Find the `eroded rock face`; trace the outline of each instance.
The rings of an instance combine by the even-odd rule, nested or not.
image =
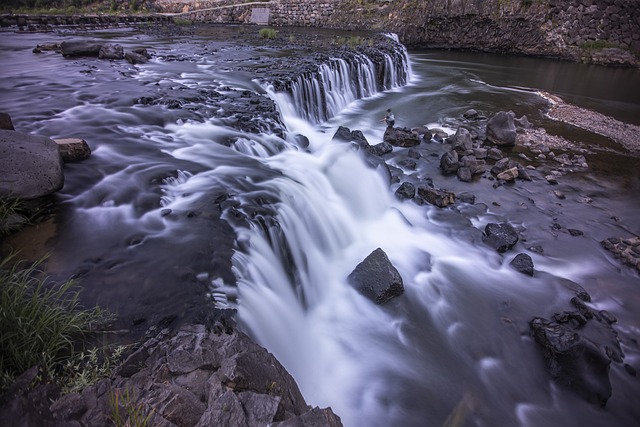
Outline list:
[[[397,270],[392,264],[383,250],[379,248],[375,250],[360,263],[348,277],[348,281],[362,294],[373,301],[377,304],[382,304],[397,296],[401,295],[404,291],[402,278]]]
[[[19,132],[7,130],[0,130],[0,175],[0,197],[17,197],[23,199],[33,199],[45,196],[61,189],[64,183],[64,177],[62,168],[63,164],[57,145],[53,140],[43,136],[26,134]]]
[[[41,419],[54,420],[59,425],[107,425],[113,414],[112,403],[117,395],[122,405],[136,406],[144,419],[149,414],[149,425],[160,426],[177,425],[183,427],[219,425],[240,426],[290,425],[341,426],[340,419],[329,409],[310,408],[306,403],[293,379],[272,355],[234,327],[217,323],[212,329],[202,325],[185,325],[172,336],[165,328],[158,336],[149,339],[123,362],[112,378],[103,380],[79,393],[68,394],[41,408]],[[5,419],[24,420],[29,415],[21,412],[29,408],[24,399],[37,399],[35,390],[27,393],[14,393],[13,400],[3,407],[0,413]],[[313,424],[305,424],[306,420],[315,420]],[[51,392],[40,395],[50,396]]]

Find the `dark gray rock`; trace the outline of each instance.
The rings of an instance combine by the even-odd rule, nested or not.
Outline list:
[[[472,174],[470,169],[468,167],[462,166],[464,167],[460,167],[457,171],[457,175],[459,180],[465,182],[471,182],[472,178]]]
[[[369,146],[369,142],[368,141],[362,132],[363,131],[357,130],[353,130],[355,131],[351,131],[351,141],[352,141],[356,143],[360,146]]]
[[[492,160],[499,160],[503,158],[503,155],[501,150],[497,148],[494,147],[487,150],[487,158],[488,158]]]
[[[383,137],[383,141],[389,143],[394,146],[401,147],[412,147],[416,146],[420,144],[420,137],[409,129],[405,128],[393,127],[388,127],[385,131]]]
[[[415,160],[408,158],[410,159],[404,159],[400,161],[399,161],[397,165],[401,168],[407,170],[415,170],[417,166],[417,164]]]
[[[390,144],[386,142],[382,142],[382,143],[377,144],[370,147],[369,152],[374,155],[378,156],[382,156],[386,154],[391,153],[393,150],[393,146]]]
[[[404,292],[403,281],[398,271],[392,264],[383,250],[378,247],[360,263],[356,267],[348,277],[349,283],[362,294],[377,304],[383,304],[391,299],[400,295]]]
[[[445,153],[441,156],[440,163],[440,167],[443,174],[449,174],[456,173],[459,167],[460,167],[458,153],[454,150]]]
[[[336,140],[346,142],[350,142],[351,140],[351,130],[348,128],[343,126],[339,126],[332,138],[332,140]]]
[[[101,46],[98,54],[98,58],[102,59],[113,60],[120,60],[124,58],[124,48],[119,44],[112,44],[108,43]]]
[[[473,144],[471,135],[468,129],[461,127],[459,127],[453,137],[450,138],[450,142],[452,143],[452,148],[458,152],[462,153],[468,150],[473,150]]]
[[[532,259],[528,254],[520,253],[514,257],[510,264],[513,268],[522,273],[533,277],[534,271],[534,264]]]
[[[149,59],[145,56],[134,52],[125,52],[124,57],[128,62],[134,65],[147,63]]]
[[[476,200],[476,196],[474,194],[466,192],[464,192],[457,195],[457,199],[461,202],[469,204],[475,204]]]
[[[10,115],[6,113],[0,112],[0,130],[15,130],[11,119]]]
[[[478,159],[473,155],[466,155],[460,159],[461,164],[465,167],[469,168],[472,175],[477,175],[485,172],[486,161]]]
[[[519,238],[516,230],[509,223],[503,222],[505,223],[490,223],[486,225],[484,232],[483,241],[490,246],[499,252],[503,253],[510,249],[517,243]]]
[[[288,420],[271,424],[270,427],[341,427],[342,425],[340,418],[332,412],[330,408],[321,409],[321,408],[316,407],[299,416],[293,417]]]
[[[486,139],[498,146],[511,146],[515,145],[516,139],[516,129],[513,114],[502,111],[499,112],[488,121],[486,131]]]
[[[56,142],[44,136],[25,134],[19,132],[7,130],[0,130],[0,175],[0,197],[18,197],[24,199],[32,199],[45,196],[59,190],[64,185],[64,177],[62,167],[63,163]]]
[[[425,186],[420,186],[417,190],[418,196],[427,202],[440,208],[444,208],[450,205],[455,203],[455,194],[441,189],[436,189],[431,187]]]
[[[56,419],[63,420],[71,420],[78,419],[86,412],[87,408],[86,404],[82,396],[78,393],[71,393],[65,395],[61,398],[52,404],[50,408],[51,412]]]
[[[65,41],[60,44],[61,52],[63,56],[70,57],[82,57],[86,56],[91,57],[98,57],[101,49],[103,47],[104,43],[89,41]]]
[[[610,368],[611,360],[600,346],[592,340],[581,335],[568,323],[564,324],[559,322],[537,317],[531,320],[530,324],[535,340],[542,348],[547,369],[552,378],[561,385],[571,389],[591,403],[604,407],[611,394],[612,390],[608,374]],[[566,319],[572,318],[567,315]]]
[[[469,120],[475,120],[479,118],[479,113],[474,109],[470,109],[463,113],[463,117]]]
[[[400,186],[396,191],[395,193],[396,197],[402,200],[409,199],[413,199],[415,196],[416,190],[414,185],[408,182],[403,182]]]

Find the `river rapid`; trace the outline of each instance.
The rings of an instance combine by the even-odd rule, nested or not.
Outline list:
[[[279,359],[296,380],[309,405],[331,406],[347,426],[632,426],[640,419],[640,381],[623,364],[640,370],[640,281],[637,271],[623,265],[599,244],[604,238],[640,235],[640,162],[610,140],[545,118],[546,101],[537,94],[545,90],[571,103],[640,125],[640,71],[538,59],[447,51],[409,51],[408,79],[352,103],[342,92],[329,118],[312,121],[290,95],[277,91],[259,79],[265,58],[310,53],[263,46],[255,28],[231,27],[186,36],[154,37],[129,29],[95,32],[91,37],[111,40],[128,48],[146,46],[155,58],[140,66],[88,58],[68,59],[50,51],[38,56],[30,51],[37,45],[87,37],[70,31],[55,33],[0,33],[0,101],[17,130],[57,138],[84,137],[94,152],[89,160],[65,165],[65,187],[54,197],[58,206],[50,218],[4,242],[31,258],[50,253],[47,271],[56,278],[77,277],[87,304],[100,304],[119,313],[123,327],[144,328],[170,314],[182,319],[201,317],[207,297],[220,308],[236,308],[240,327]],[[413,127],[427,125],[453,133],[470,107],[487,116],[511,110],[538,126],[585,145],[588,168],[572,170],[551,187],[543,177],[556,166],[551,160],[531,160],[533,180],[498,186],[486,174],[467,184],[439,172],[439,156],[450,148],[438,142],[421,143],[418,168],[402,172],[420,181],[430,177],[436,188],[475,194],[476,204],[459,203],[447,210],[397,199],[385,168],[372,168],[351,145],[331,140],[339,125],[362,131],[371,144],[381,143],[384,127],[380,122],[387,107],[395,110],[396,126]],[[610,364],[612,395],[603,409],[550,380],[541,351],[531,335],[528,321],[570,309],[571,290],[565,279],[578,283],[591,295],[590,307],[612,313],[625,361]],[[375,248],[382,248],[403,277],[406,293],[381,307],[349,287],[346,277]],[[286,133],[269,132],[281,125],[265,116],[260,133],[241,132],[225,103],[241,98],[244,91],[267,96],[277,105]],[[521,239],[514,249],[501,255],[481,242],[486,223],[508,221],[519,230]],[[515,271],[508,264],[518,252],[531,255],[536,269],[533,278]],[[408,150],[395,148],[385,159],[394,169],[409,157]],[[174,93],[181,104],[135,102]]]

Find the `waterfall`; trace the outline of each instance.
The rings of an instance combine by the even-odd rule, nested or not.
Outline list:
[[[371,57],[361,53],[347,53],[344,58],[332,58],[328,62],[318,65],[316,70],[302,73],[290,83],[290,92],[297,114],[304,119],[315,124],[321,123],[334,116],[354,101],[372,96],[381,91],[393,89],[405,85],[408,81],[411,74],[409,57],[405,47],[398,42],[393,36],[388,35],[389,50],[376,49]]]

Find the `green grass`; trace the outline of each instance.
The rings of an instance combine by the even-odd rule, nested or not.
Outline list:
[[[17,198],[2,198],[0,201],[0,238],[4,237],[20,229],[26,220],[28,223],[28,219],[23,215],[24,211],[24,202]]]
[[[81,307],[79,301],[79,291],[72,280],[59,284],[52,284],[40,268],[45,259],[29,265],[18,261],[14,253],[0,261],[0,389],[7,387],[15,377],[37,364],[44,376],[51,377],[61,370],[65,362],[72,358],[77,345],[100,325],[106,324],[111,318],[109,314],[98,308],[88,310]]]
[[[120,389],[116,389],[109,395],[110,419],[116,427],[144,427],[151,424],[151,419],[154,414],[153,410],[147,410],[143,403],[136,403],[136,394],[127,388],[123,391]]]
[[[583,43],[579,46],[583,49],[589,51],[600,50],[607,48],[613,48],[618,47],[617,45],[608,41],[604,40],[594,40],[596,41],[591,41]]]
[[[259,30],[259,36],[262,38],[270,39],[274,39],[276,38],[278,33],[275,29],[269,28],[263,28]]]
[[[174,18],[173,20],[175,25],[182,26],[187,26],[192,25],[193,22],[191,20],[184,18]]]

